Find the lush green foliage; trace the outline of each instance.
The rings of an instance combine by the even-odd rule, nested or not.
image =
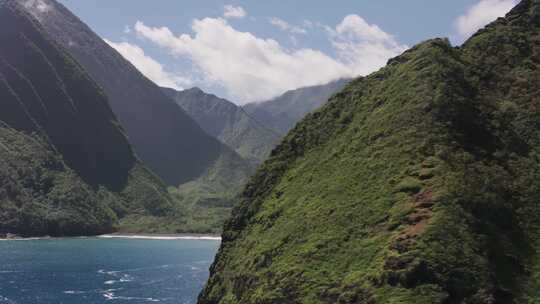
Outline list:
[[[445,40],[438,39],[423,43],[390,61],[387,67],[365,78],[355,80],[318,112],[309,115],[291,131],[249,183],[225,228],[222,245],[207,286],[201,295],[199,303],[526,303],[540,302],[540,272],[538,251],[540,247],[540,144],[540,0],[522,0],[507,18],[498,21],[476,35],[461,48],[454,48]]]
[[[94,191],[63,163],[62,159],[53,151],[49,147],[47,143],[36,136],[30,136],[3,126],[0,129],[0,157],[2,161],[0,167],[0,231],[20,233],[26,235],[79,235],[100,233],[111,231],[113,223],[117,220],[116,215],[105,201],[99,198],[107,195],[106,191]],[[108,203],[112,204],[117,203],[118,197],[113,197]]]

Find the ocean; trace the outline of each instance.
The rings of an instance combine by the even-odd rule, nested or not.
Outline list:
[[[204,239],[169,237],[164,237],[153,239],[145,237],[118,238],[106,237],[90,238],[41,239],[29,240],[0,240],[0,304],[42,304],[130,303],[176,303],[189,304],[196,303],[197,296],[203,287],[209,275],[208,271],[220,244],[218,239]]]

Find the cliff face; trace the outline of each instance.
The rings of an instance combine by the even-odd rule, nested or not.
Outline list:
[[[169,207],[170,202],[159,179],[144,168],[134,154],[124,132],[110,108],[107,99],[101,90],[72,57],[50,39],[33,17],[28,14],[14,1],[1,1],[0,7],[0,153],[2,160],[0,172],[0,230],[31,235],[68,235],[91,234],[111,231],[118,218],[129,212],[135,212],[158,214]],[[138,198],[132,198],[135,192],[144,193],[153,198],[143,202]]]
[[[137,69],[106,43],[87,26],[62,5],[53,0],[41,0],[37,1],[17,0],[20,5],[37,19],[51,37],[68,51],[88,72],[91,77],[102,87],[108,98],[113,111],[124,128],[135,151],[142,161],[168,184],[174,186],[197,179],[220,158],[223,145],[203,131],[196,122],[192,119],[154,84],[140,73]]]
[[[227,100],[219,98],[214,95],[208,94],[197,88],[193,88],[185,91],[177,91],[170,89],[163,89],[165,93],[169,96],[191,116],[206,132],[219,140],[228,146],[253,165],[258,165],[266,159],[272,150],[277,144],[281,136],[252,117],[240,107]]]
[[[510,14],[480,31],[460,48],[453,48],[447,40],[437,39],[425,42],[389,61],[388,66],[370,76],[355,80],[320,110],[309,115],[290,132],[244,190],[242,200],[226,225],[222,245],[211,271],[211,277],[198,303],[532,303],[540,300],[540,255],[540,144],[540,0],[523,0]]]
[[[108,105],[107,100],[98,87],[70,57],[60,51],[37,29],[35,24],[23,14],[16,14],[4,8],[0,16],[0,42],[0,71],[18,99],[7,102],[18,103],[18,106],[9,106],[9,110],[0,112],[0,120],[7,122],[18,120],[13,126],[29,132],[42,131],[46,133],[52,143],[64,157],[67,164],[73,168],[89,183],[93,185],[100,183],[113,188],[121,187],[127,177],[127,172],[136,163],[131,148]]]

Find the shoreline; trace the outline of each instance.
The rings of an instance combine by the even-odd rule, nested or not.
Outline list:
[[[35,237],[24,237],[13,235],[9,237],[0,237],[0,241],[21,241],[44,240],[76,239],[86,239],[90,238],[109,239],[124,239],[147,240],[191,240],[214,241],[221,241],[221,236],[208,234],[190,234],[186,233],[178,234],[158,234],[136,233],[110,233],[112,234],[107,234],[91,236],[63,237],[53,237],[49,236]]]
[[[217,240],[221,241],[222,237],[218,235],[204,234],[191,234],[187,233],[177,234],[157,234],[135,233],[123,233],[120,232],[116,233],[108,234],[96,236],[98,238],[111,238],[137,239],[160,240]]]

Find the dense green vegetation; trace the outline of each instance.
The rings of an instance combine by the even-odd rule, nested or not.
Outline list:
[[[250,181],[225,228],[222,245],[199,303],[531,303],[540,302],[540,175],[540,0],[524,0],[504,19],[499,19],[458,48],[452,47],[447,40],[437,39],[425,42],[389,61],[388,66],[367,77],[355,80],[319,111],[309,115],[292,130]]]
[[[164,217],[141,214],[130,215],[121,220],[120,230],[125,232],[160,233],[193,233],[220,234],[225,221],[229,217],[233,205],[241,189],[253,172],[253,168],[233,151],[224,152],[216,163],[199,178],[191,182],[175,187],[167,188],[172,199],[173,209]]]

